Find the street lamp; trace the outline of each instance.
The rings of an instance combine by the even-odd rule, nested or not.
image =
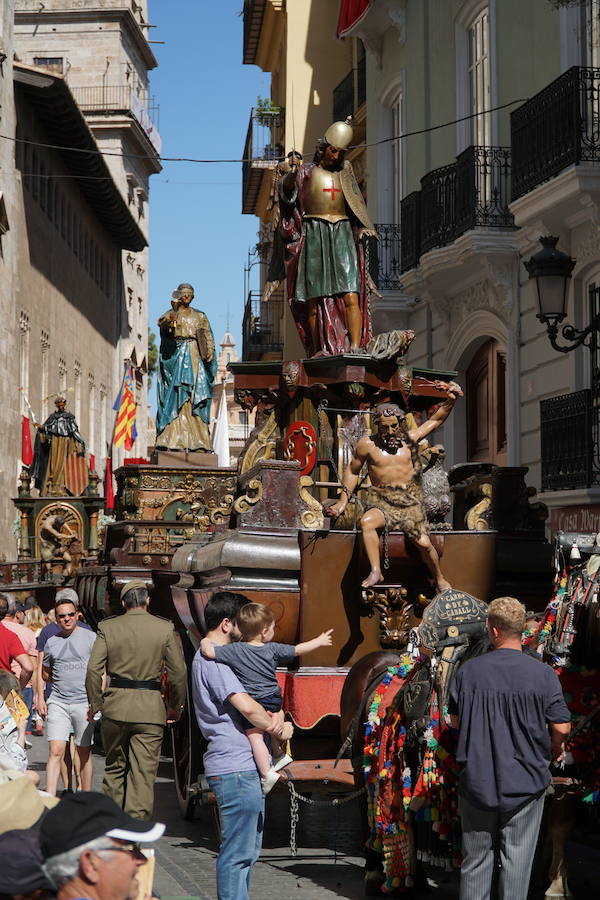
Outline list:
[[[558,237],[545,236],[539,238],[543,248],[532,256],[525,264],[530,279],[535,279],[539,306],[538,319],[545,324],[551,345],[557,351],[566,353],[582,345],[594,350],[597,345],[597,333],[600,328],[600,316],[596,316],[585,329],[580,330],[569,324],[564,325],[561,330],[563,338],[571,343],[562,346],[557,342],[558,326],[566,317],[568,284],[576,261],[565,253],[557,249]]]

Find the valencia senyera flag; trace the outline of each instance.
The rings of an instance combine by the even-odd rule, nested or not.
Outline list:
[[[137,437],[136,418],[136,408],[132,367],[127,367],[121,388],[113,408],[117,413],[114,436],[114,447],[124,446],[127,451],[131,449]]]

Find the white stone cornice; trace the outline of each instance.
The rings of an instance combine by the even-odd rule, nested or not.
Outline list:
[[[510,204],[510,209],[518,226],[525,227],[537,220],[544,220],[555,231],[571,219],[576,223],[592,217],[600,221],[598,210],[600,206],[600,165],[596,163],[583,163],[571,166]]]

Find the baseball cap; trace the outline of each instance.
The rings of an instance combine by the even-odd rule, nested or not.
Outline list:
[[[109,797],[97,792],[84,792],[65,796],[45,817],[40,828],[40,847],[44,859],[58,855],[100,837],[105,836],[119,840],[141,842],[152,842],[161,837],[165,830],[165,824],[139,820],[128,815]]]
[[[46,877],[42,869],[42,859],[37,831],[17,829],[6,832],[0,836],[0,894],[26,894],[39,889],[52,890],[52,886]]]
[[[33,827],[47,811],[58,805],[58,799],[37,790],[32,781],[20,772],[19,776],[0,784],[0,809],[2,813],[0,817],[0,836],[7,831],[26,829]]]

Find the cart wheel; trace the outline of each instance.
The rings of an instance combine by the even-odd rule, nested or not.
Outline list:
[[[193,708],[190,713],[189,698],[185,709],[180,719],[171,729],[171,735],[175,786],[179,805],[183,818],[190,821],[193,817],[196,802],[193,787],[196,782],[201,766],[201,760],[198,753],[199,741],[199,735],[193,730]]]
[[[184,819],[189,820],[193,818],[196,801],[195,787],[202,770],[202,756],[205,743],[196,721],[193,705],[190,678],[193,649],[186,639],[182,642],[188,673],[187,698],[182,715],[178,722],[171,726],[171,736],[175,785],[179,806]]]

